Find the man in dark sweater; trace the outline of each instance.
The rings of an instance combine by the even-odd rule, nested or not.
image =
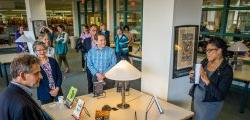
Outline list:
[[[1,93],[0,94],[0,120],[46,120],[50,119],[47,115],[37,104],[32,98],[31,96],[32,92],[32,88],[40,86],[39,85],[39,84],[41,77],[39,62],[38,58],[34,56],[26,54],[21,54],[13,60],[10,66],[10,72],[12,77],[12,81],[11,82],[5,90]]]
[[[95,42],[97,39],[97,33],[98,29],[97,31],[97,26],[93,24],[93,25],[90,26],[90,33],[91,37],[84,39],[83,47],[85,52],[86,57],[88,52],[91,48],[97,47],[96,46]],[[93,86],[92,75],[88,67],[86,67],[87,76],[88,84],[88,93],[92,93],[93,91]]]

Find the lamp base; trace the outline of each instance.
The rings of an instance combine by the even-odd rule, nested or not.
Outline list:
[[[121,109],[126,109],[130,107],[130,105],[125,103],[126,104],[121,104],[123,103],[117,105],[117,107]]]

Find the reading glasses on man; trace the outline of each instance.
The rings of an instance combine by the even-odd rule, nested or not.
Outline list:
[[[213,49],[206,49],[206,53],[211,53],[213,51],[217,51],[219,49],[215,48]]]

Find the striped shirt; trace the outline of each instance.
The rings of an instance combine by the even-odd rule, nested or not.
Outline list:
[[[88,54],[87,55],[87,66],[91,72],[91,73],[93,76],[97,74],[95,73],[104,73],[106,72],[113,67],[116,63],[116,57],[113,49],[109,47],[105,46],[105,47],[101,49],[96,47],[93,48],[89,50]]]

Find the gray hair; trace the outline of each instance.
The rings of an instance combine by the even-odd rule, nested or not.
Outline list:
[[[40,41],[35,41],[33,45],[33,51],[36,52],[36,46],[39,45],[43,46],[46,50],[47,48],[47,47],[44,42]]]
[[[37,64],[39,64],[39,59],[33,55],[27,54],[20,54],[16,57],[15,57],[11,63],[10,68],[10,72],[13,79],[14,79],[19,76],[19,75],[21,72],[26,73],[31,73],[32,71],[32,65]]]

